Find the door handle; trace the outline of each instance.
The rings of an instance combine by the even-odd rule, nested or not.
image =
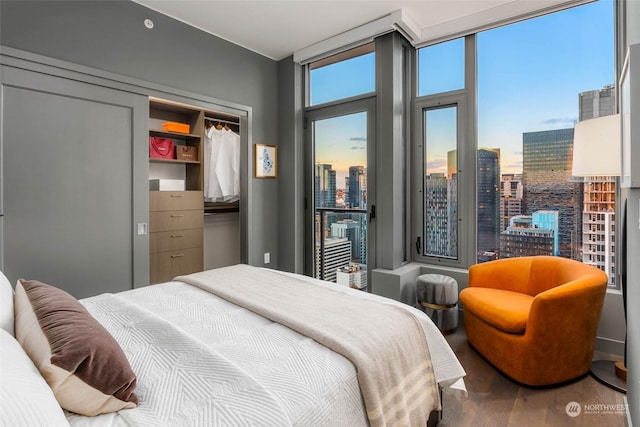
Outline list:
[[[369,215],[369,219],[370,223],[374,218],[375,220],[376,214],[376,209],[375,205],[371,205],[370,213]]]

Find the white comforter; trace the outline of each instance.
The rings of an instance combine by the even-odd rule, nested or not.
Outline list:
[[[177,426],[181,425],[226,426],[258,425],[263,426],[364,426],[368,425],[354,366],[348,360],[310,339],[195,287],[179,282],[170,282],[112,295],[105,294],[82,301],[90,312],[108,329],[123,348],[138,376],[137,392],[141,403],[136,409],[91,418],[68,415],[71,425],[140,426]],[[464,372],[452,351],[436,327],[422,312],[397,302],[420,317],[427,336],[437,381],[443,387],[463,388],[462,377]],[[296,275],[296,277],[324,286],[331,286],[360,297],[392,302],[370,294]]]

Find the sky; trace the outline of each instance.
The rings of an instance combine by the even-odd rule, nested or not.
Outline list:
[[[477,35],[478,111],[478,147],[500,148],[501,154],[501,173],[520,173],[522,166],[522,132],[528,132],[572,127],[578,118],[578,93],[598,89],[614,83],[615,74],[614,63],[613,0],[601,0],[596,2],[514,24],[482,32]],[[316,163],[330,163],[337,171],[337,188],[344,188],[344,177],[351,165],[366,165],[366,125],[361,113],[352,120],[345,118],[329,119],[316,126]],[[311,77],[312,105],[375,90],[374,60],[373,53],[352,60],[313,70]],[[450,42],[422,49],[419,55],[419,95],[461,88],[463,84],[464,56],[462,38]],[[446,171],[446,153],[452,147],[452,135],[446,130],[455,128],[451,121],[455,114],[433,114],[428,126],[429,171]]]
[[[478,147],[501,148],[501,173],[520,173],[522,169],[522,133],[573,127],[578,118],[578,97],[581,92],[598,89],[615,82],[613,0],[601,0],[597,2],[479,33],[477,37],[478,111]],[[433,55],[432,63],[448,65],[443,67],[431,67],[430,81],[440,81],[451,86],[462,80],[462,75],[451,70],[462,70],[463,56],[461,43],[454,41],[450,49],[442,49]]]
[[[316,163],[331,164],[336,173],[336,188],[345,188],[345,178],[348,174],[349,166],[362,166],[367,167],[366,113],[362,112],[351,115],[321,120],[315,123],[316,157]]]
[[[367,157],[366,113],[357,113],[352,115],[320,120],[315,123],[315,163],[331,164],[336,173],[336,188],[345,188],[345,180],[350,166],[362,166],[367,167]],[[375,91],[375,55],[371,53],[356,58],[313,70],[311,74],[311,106],[356,95]]]

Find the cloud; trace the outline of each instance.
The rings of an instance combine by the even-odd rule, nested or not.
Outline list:
[[[555,118],[550,118],[541,122],[541,125],[543,125],[553,129],[567,128],[571,128],[578,121],[577,117],[569,118],[571,117],[553,117]]]
[[[362,150],[366,148],[367,147],[359,146],[352,146],[351,149],[354,150]]]
[[[357,142],[367,142],[367,139],[364,137],[352,137],[348,140],[352,141]]]
[[[447,166],[447,160],[443,159],[437,159],[439,160],[434,160],[427,163],[427,169],[429,170],[442,168]]]

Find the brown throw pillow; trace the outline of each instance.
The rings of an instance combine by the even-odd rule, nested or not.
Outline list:
[[[109,333],[73,296],[58,288],[39,282],[20,279],[17,284],[15,294],[15,327],[16,337],[52,389],[57,400],[64,409],[83,415],[92,416],[137,406],[138,399],[135,394],[136,378],[122,349]]]

